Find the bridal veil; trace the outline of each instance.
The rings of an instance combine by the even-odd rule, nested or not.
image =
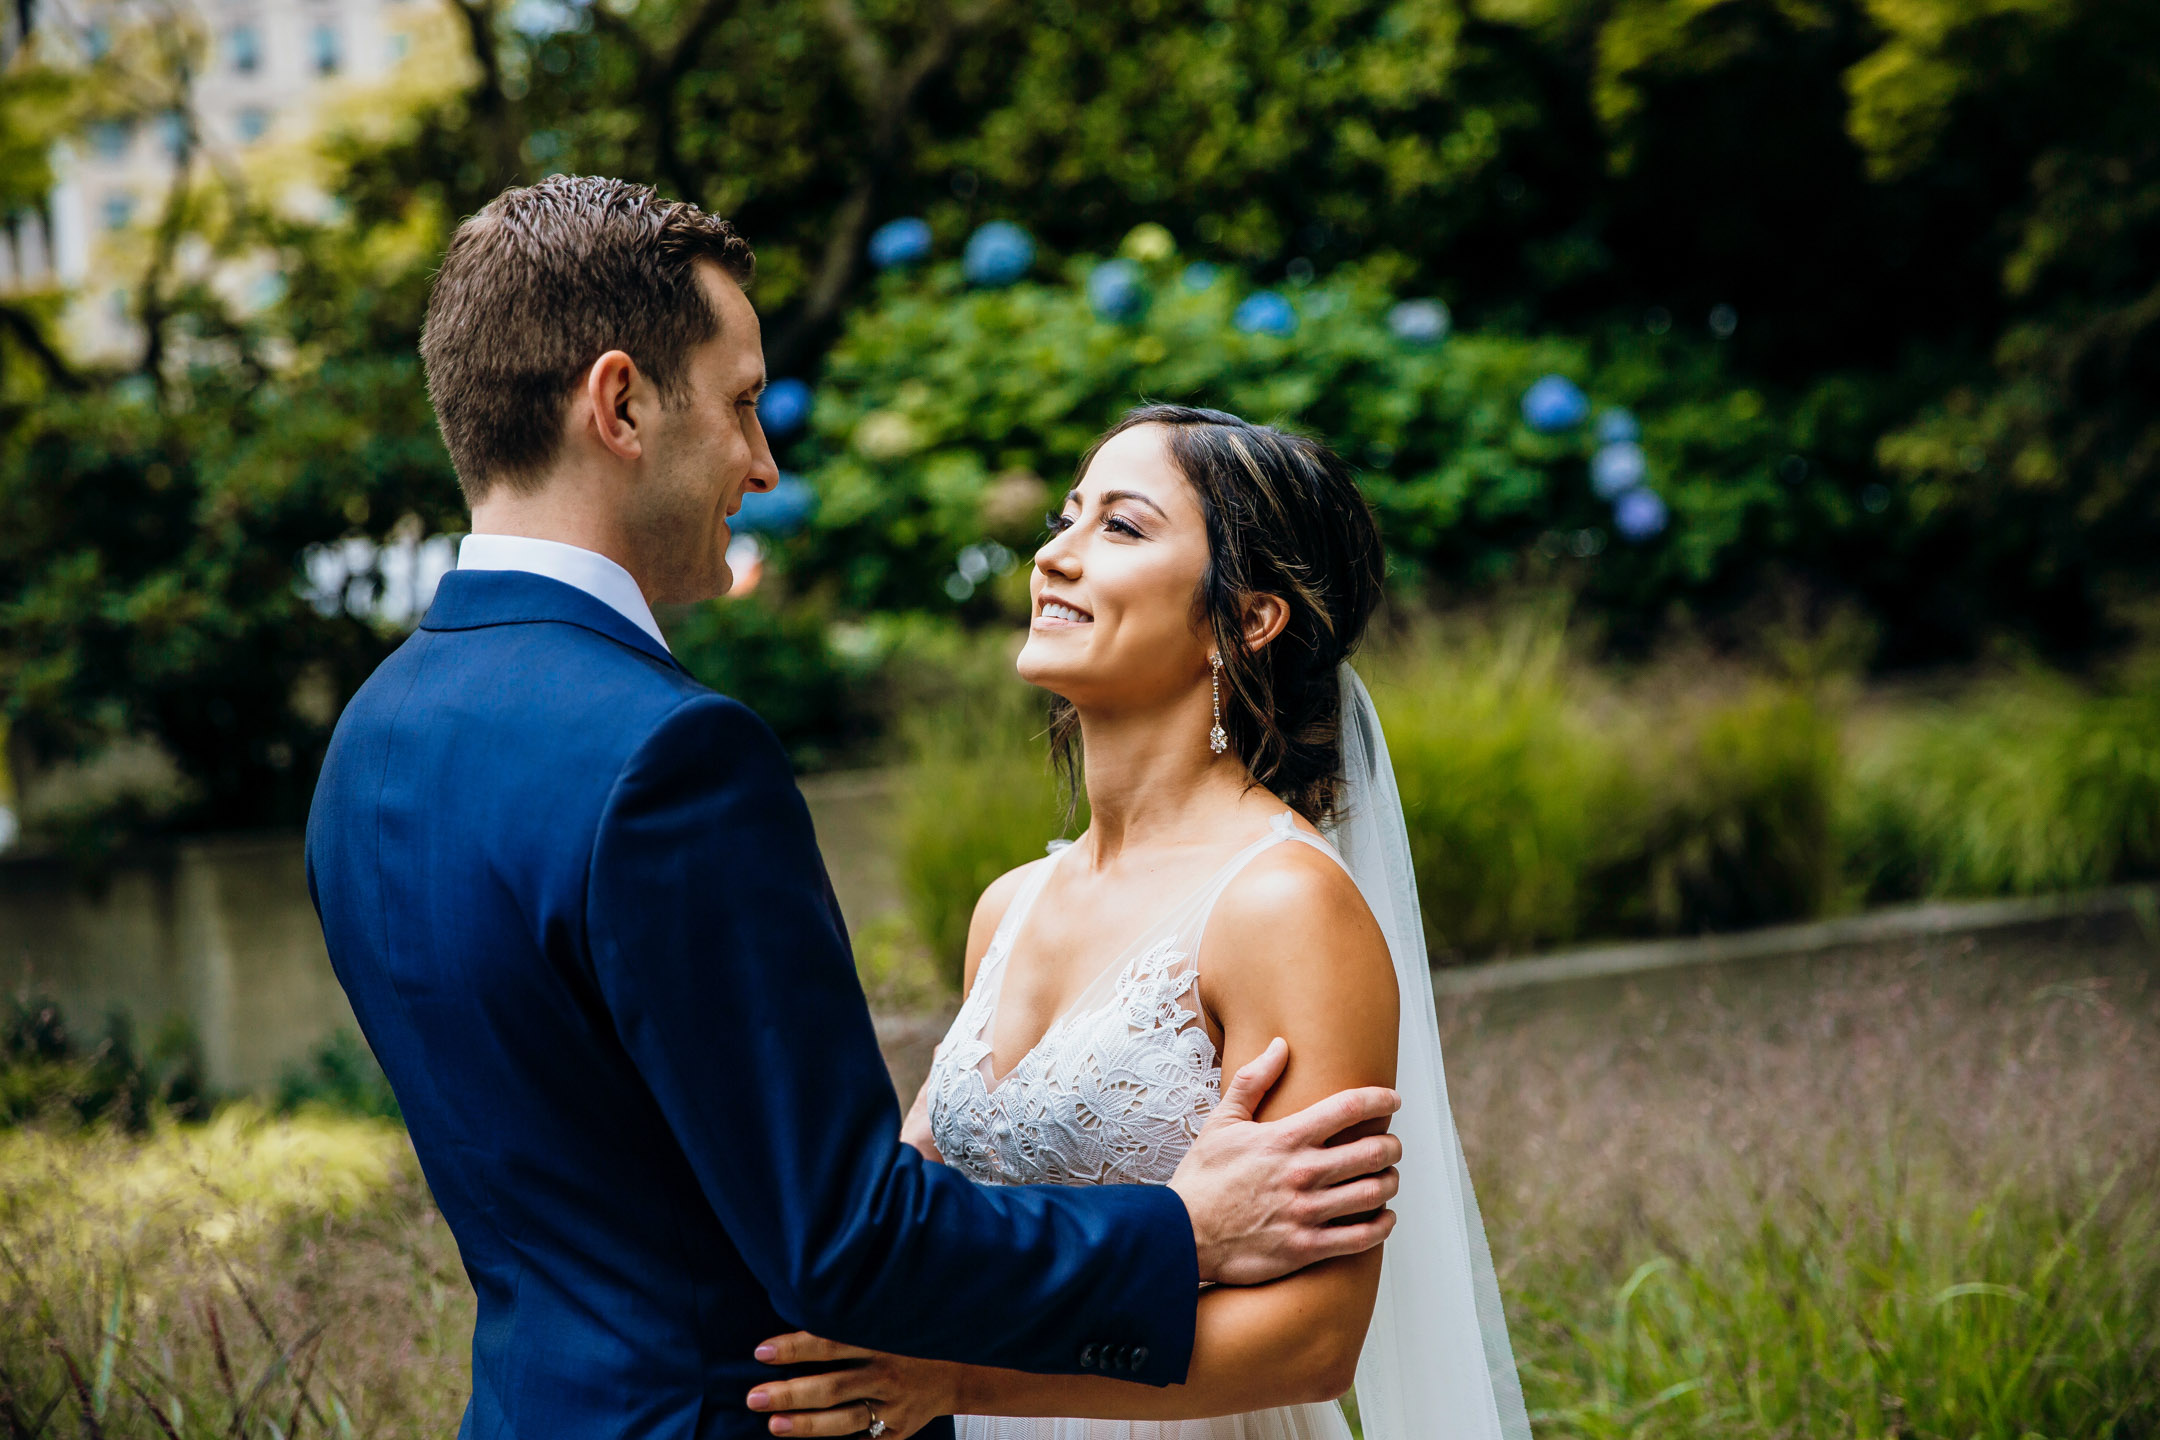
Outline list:
[[[1447,1095],[1428,960],[1406,827],[1386,743],[1371,697],[1352,667],[1340,667],[1344,793],[1329,835],[1380,924],[1389,944],[1401,997],[1397,1087],[1403,1100],[1391,1128],[1404,1144],[1396,1228],[1387,1243],[1378,1296],[1355,1380],[1365,1440],[1529,1440],[1530,1430],[1489,1249]]]

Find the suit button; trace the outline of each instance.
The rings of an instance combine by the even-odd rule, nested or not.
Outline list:
[[[1097,1346],[1090,1344],[1083,1347],[1079,1354],[1079,1362],[1082,1367],[1090,1369],[1095,1368],[1097,1361]]]
[[[1148,1349],[1144,1345],[1133,1348],[1130,1364],[1130,1368],[1135,1372],[1140,1371],[1145,1365],[1148,1355]]]

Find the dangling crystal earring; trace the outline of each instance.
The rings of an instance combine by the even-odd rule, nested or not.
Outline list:
[[[1220,676],[1223,666],[1219,653],[1211,656],[1211,687],[1213,698],[1213,725],[1209,734],[1209,746],[1212,753],[1219,755],[1225,753],[1228,747],[1228,738],[1222,724],[1222,713],[1220,697]]]

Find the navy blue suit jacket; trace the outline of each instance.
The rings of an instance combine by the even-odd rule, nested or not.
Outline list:
[[[536,574],[452,573],[420,628],[363,686],[338,722],[309,818],[308,875],[336,971],[403,1107],[425,1176],[457,1241],[479,1301],[465,1437],[752,1437],[766,1432],[742,1399],[770,1370],[752,1357],[758,1340],[795,1328],[890,1351],[1055,1373],[1080,1373],[1116,1356],[1133,1380],[1182,1380],[1192,1345],[1197,1276],[1188,1216],[1164,1187],[982,1188],[898,1143],[899,1113],[808,816],[780,746],[752,711],[692,681],[653,640],[597,598]]]

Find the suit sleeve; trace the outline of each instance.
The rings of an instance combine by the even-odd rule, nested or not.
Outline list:
[[[1165,1385],[1184,1379],[1193,1343],[1198,1264],[1183,1202],[1165,1187],[980,1187],[899,1142],[899,1111],[801,797],[779,745],[760,719],[732,699],[704,694],[673,711],[625,766],[599,825],[589,885],[588,930],[596,975],[622,1040],[665,1114],[716,1213],[783,1316],[802,1329],[875,1349],[1048,1373],[1082,1373],[1097,1353],[1120,1354],[1126,1378]]]

